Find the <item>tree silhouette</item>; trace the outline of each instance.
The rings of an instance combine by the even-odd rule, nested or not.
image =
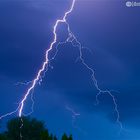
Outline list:
[[[4,134],[0,134],[0,140],[7,140],[5,133]]]
[[[43,132],[46,130],[44,126],[44,123],[40,121],[38,121],[35,119],[33,119],[24,117],[22,118],[15,118],[9,121],[7,125],[8,130],[7,132],[7,136],[8,140],[20,140],[21,138],[22,135],[22,140],[39,140]]]
[[[62,137],[62,140],[73,140],[72,135],[69,136],[69,137],[64,133]]]
[[[44,123],[41,121],[39,121],[33,118],[32,120],[30,117],[24,117],[20,118],[16,118],[12,119],[9,121],[8,120],[7,127],[7,131],[0,134],[0,140],[21,140],[22,137],[22,140],[58,140],[56,136],[52,134],[49,134],[48,130],[45,127]],[[62,140],[72,140],[72,135],[69,136],[69,137],[64,133],[62,137]]]
[[[45,130],[41,132],[41,136],[40,139],[43,140],[48,140],[49,139],[49,135],[48,130]]]
[[[68,139],[69,140],[73,140],[72,135],[70,135]]]
[[[57,138],[58,137],[54,136],[53,140],[57,140]]]

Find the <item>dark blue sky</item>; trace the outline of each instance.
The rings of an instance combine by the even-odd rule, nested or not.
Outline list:
[[[96,78],[98,79],[99,85],[102,89],[111,89],[116,98],[120,115],[120,119],[125,129],[119,135],[120,128],[116,122],[116,115],[114,111],[113,103],[110,97],[104,95],[100,96],[100,104],[95,107],[95,97],[97,92],[91,80],[89,71],[87,71],[80,62],[74,63],[78,55],[78,49],[68,43],[59,47],[59,51],[57,57],[51,64],[54,67],[48,71],[45,76],[41,85],[36,87],[34,94],[35,105],[34,108],[34,112],[31,116],[39,119],[44,120],[49,130],[59,136],[64,132],[74,135],[75,140],[133,140],[140,140],[140,134],[140,76],[140,18],[140,7],[129,8],[125,6],[125,0],[77,0],[73,12],[69,15],[68,19],[71,29],[83,46],[89,48],[92,52],[92,53],[86,49],[83,51],[85,60],[95,71]],[[68,9],[72,1],[70,0],[2,0],[0,2],[0,101],[0,115],[15,109],[20,99],[26,91],[29,86],[21,85],[16,85],[17,82],[28,81],[32,80],[40,67],[45,57],[45,52],[53,38],[52,29],[56,19],[63,16],[64,11]],[[58,27],[58,36],[59,40],[63,40],[65,37],[67,32],[65,26],[62,25]],[[72,108],[80,115],[72,126],[72,113],[66,109],[66,105]],[[30,111],[31,102],[30,97],[26,104],[24,112]],[[5,119],[0,121],[2,122],[6,121]],[[3,122],[1,127],[4,127]]]

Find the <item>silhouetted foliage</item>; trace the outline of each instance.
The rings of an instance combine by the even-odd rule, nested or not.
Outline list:
[[[22,118],[18,118],[10,119],[12,120],[8,121],[7,126],[7,131],[0,134],[0,140],[21,140],[21,136],[22,138],[22,140],[58,140],[56,136],[52,134],[49,134],[48,130],[45,127],[44,123],[41,121],[35,120],[37,119],[32,119],[28,117],[23,117]],[[62,137],[62,140],[73,140],[71,134],[69,137],[64,133]]]
[[[69,137],[64,133],[62,137],[62,140],[73,140],[72,135],[69,136]]]
[[[57,140],[57,138],[58,137],[54,136],[53,140]]]
[[[73,140],[72,135],[70,135],[68,140]]]
[[[68,140],[68,136],[64,133],[62,137],[62,140]]]
[[[6,135],[5,133],[1,134],[0,135],[0,140],[7,140]]]
[[[20,140],[22,135],[22,138],[23,136],[22,140],[39,140],[41,136],[41,133],[46,130],[45,129],[44,125],[41,121],[37,121],[36,119],[25,118],[26,117],[22,118],[18,118],[10,120],[7,125],[8,130],[7,132],[7,136],[8,140]]]

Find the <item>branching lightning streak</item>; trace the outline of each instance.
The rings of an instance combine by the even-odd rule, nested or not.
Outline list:
[[[15,86],[22,85],[29,85],[29,84],[33,82],[31,81],[26,81],[24,82],[19,82],[15,83]]]
[[[68,106],[66,106],[66,109],[72,113],[72,122],[74,125],[74,122],[79,115],[80,117],[80,113],[75,112],[73,109]]]
[[[75,112],[75,110],[67,105],[65,107],[72,115],[72,124],[73,128],[77,129],[79,131],[83,134],[86,135],[87,133],[87,132],[77,125],[76,126],[76,121],[80,116],[82,114]]]
[[[13,111],[8,113],[1,116],[0,117],[0,121],[3,117],[4,118],[8,116],[10,116],[18,111],[20,107],[20,105],[19,105],[16,110]]]
[[[98,86],[98,82],[95,76],[95,72],[85,61],[83,57],[82,50],[83,48],[81,44],[75,36],[71,31],[69,25],[67,21],[67,17],[73,10],[75,3],[76,0],[72,0],[72,3],[70,9],[63,14],[65,15],[61,18],[63,19],[57,19],[53,27],[53,33],[54,37],[52,42],[51,43],[49,47],[46,51],[45,60],[42,65],[34,79],[32,80],[30,85],[23,97],[16,110],[12,112],[6,114],[0,117],[0,119],[4,118],[5,117],[13,114],[17,112],[18,110],[18,116],[22,118],[24,106],[26,100],[31,93],[34,89],[36,85],[42,81],[42,75],[44,75],[46,71],[47,66],[49,66],[49,62],[54,59],[57,54],[58,50],[57,48],[55,55],[50,59],[49,60],[49,55],[50,51],[54,48],[54,46],[57,42],[57,35],[56,31],[59,24],[62,23],[66,24],[67,25],[68,35],[69,35],[65,42],[59,42],[57,45],[57,46],[63,44],[64,43],[70,42],[74,47],[78,47],[79,51],[79,59],[84,66],[88,69],[91,74],[91,78],[98,92],[96,96],[96,100],[98,104],[99,103],[98,96],[102,94],[107,94],[111,97],[114,104],[114,111],[115,111],[117,115],[117,119],[116,121],[120,126],[122,130],[122,124],[120,121],[120,115],[118,110],[118,106],[116,102],[116,100],[113,94],[108,90],[103,90]],[[81,114],[75,114],[70,108],[66,108],[77,116]],[[32,96],[31,94],[31,99],[33,99]]]
[[[65,12],[63,18],[61,19],[57,19],[53,27],[53,33],[54,37],[52,42],[51,43],[49,47],[46,51],[45,60],[42,65],[42,66],[39,70],[36,76],[32,81],[31,85],[30,86],[27,90],[27,91],[24,95],[16,110],[15,110],[11,112],[1,116],[0,119],[1,119],[8,116],[13,114],[17,112],[18,110],[18,116],[21,117],[23,113],[24,104],[27,98],[30,94],[33,89],[34,89],[37,84],[41,79],[42,73],[45,72],[46,67],[49,65],[49,53],[53,48],[53,47],[57,41],[57,35],[56,31],[57,27],[60,23],[64,23],[68,24],[67,23],[66,19],[69,14],[73,11],[74,5],[76,0],[73,0],[71,6],[69,10]],[[56,52],[53,58],[51,59],[54,59],[55,55],[56,57],[57,52]],[[59,44],[63,43],[65,42],[61,42]]]
[[[63,15],[63,19],[58,19],[55,24],[53,28],[54,39],[53,40],[49,48],[46,52],[46,58],[41,68],[38,72],[37,75],[33,81],[32,85],[30,86],[22,100],[20,104],[19,114],[18,114],[20,118],[22,116],[23,106],[24,108],[24,103],[26,100],[31,91],[33,90],[39,80],[41,76],[42,72],[44,72],[45,69],[49,62],[49,58],[48,57],[49,53],[53,48],[54,45],[57,41],[57,35],[56,30],[59,23],[66,23],[66,21],[67,15],[71,13],[73,9],[75,2],[75,0],[73,0],[72,3],[71,7],[70,7],[69,11],[65,12],[64,17]]]
[[[79,58],[82,64],[89,70],[91,74],[91,78],[94,84],[94,85],[96,88],[98,92],[96,95],[96,103],[99,104],[99,100],[98,99],[99,95],[103,94],[107,94],[111,97],[114,104],[114,109],[117,115],[117,117],[116,121],[119,125],[121,129],[123,129],[122,122],[121,124],[120,118],[120,114],[118,110],[118,106],[116,100],[114,96],[111,92],[112,91],[107,90],[103,90],[99,87],[98,82],[95,76],[95,72],[94,69],[89,66],[85,61],[83,57],[82,48],[82,47],[81,43],[80,43],[72,32],[70,32],[73,37],[72,42],[70,39],[70,43],[71,42],[73,46],[78,47],[79,51]],[[72,43],[75,41],[77,44]]]

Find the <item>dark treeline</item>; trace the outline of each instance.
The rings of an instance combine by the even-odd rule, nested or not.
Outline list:
[[[28,117],[25,117],[21,118],[17,118],[11,119],[11,120],[7,122],[7,130],[4,132],[0,133],[0,140],[58,140],[57,136],[53,135],[54,134],[49,133],[48,129],[47,129],[42,121],[39,121],[33,118],[34,119],[32,119]],[[61,139],[62,140],[73,140],[72,135],[68,136],[64,133]]]

